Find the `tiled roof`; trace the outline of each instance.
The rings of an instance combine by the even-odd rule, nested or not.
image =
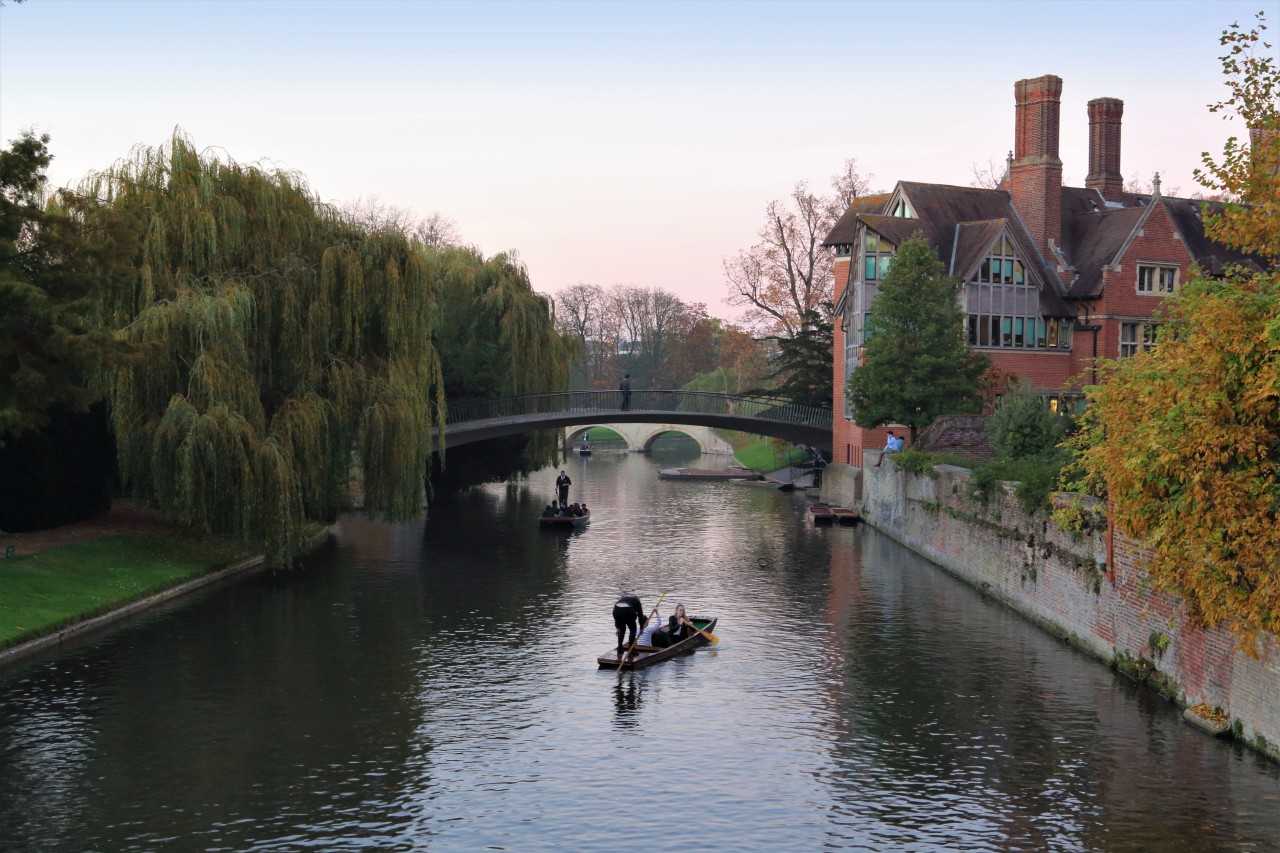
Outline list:
[[[867,214],[861,214],[857,217],[873,230],[888,240],[896,246],[915,235],[922,232],[922,224],[919,219]]]
[[[840,244],[851,244],[856,241],[857,231],[857,218],[859,214],[868,213],[880,213],[891,196],[887,193],[878,193],[857,197],[843,214],[829,233],[823,243],[824,248]]]
[[[985,255],[995,239],[1002,233],[1008,221],[1002,218],[997,219],[958,223],[955,227],[954,251],[949,253],[949,274],[959,277],[965,277],[974,269]]]

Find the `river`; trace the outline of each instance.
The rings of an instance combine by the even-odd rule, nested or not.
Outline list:
[[[394,526],[346,516],[336,540],[294,573],[260,575],[151,612],[122,628],[0,674],[0,847],[31,850],[264,849],[612,850],[651,847],[692,850],[949,849],[1264,850],[1280,846],[1280,771],[1271,762],[1190,729],[1171,704],[1124,680],[869,528],[814,528],[806,522],[802,497],[742,485],[659,481],[656,466],[694,462],[679,446],[651,457],[606,453],[566,461],[577,498],[594,508],[590,527],[573,535],[541,531],[535,518],[552,493],[555,470],[540,471],[521,484],[479,488],[434,506],[426,519]],[[660,590],[695,613],[718,615],[721,645],[623,677],[596,669],[595,656],[613,645],[610,605],[621,590],[635,590],[650,608]]]

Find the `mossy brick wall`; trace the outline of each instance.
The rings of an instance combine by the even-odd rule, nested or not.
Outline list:
[[[956,575],[997,598],[1051,632],[1133,676],[1147,681],[1183,706],[1201,702],[1224,709],[1239,724],[1240,735],[1252,745],[1280,759],[1280,644],[1268,637],[1257,659],[1244,653],[1226,628],[1205,629],[1192,623],[1180,598],[1155,589],[1143,567],[1149,555],[1140,544],[1116,533],[1109,558],[1105,525],[1095,507],[1096,528],[1077,535],[1057,527],[1047,513],[1025,514],[1008,484],[985,505],[970,496],[968,470],[939,465],[932,475],[914,475],[898,469],[890,459],[876,467],[879,452],[867,450],[862,482],[862,513],[868,523]]]

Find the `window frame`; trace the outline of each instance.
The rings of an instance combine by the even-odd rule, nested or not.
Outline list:
[[[1139,261],[1135,263],[1135,293],[1142,296],[1167,296],[1176,293],[1180,284],[1181,274],[1181,269],[1180,265],[1165,262]],[[1149,289],[1143,289],[1143,272],[1150,270]],[[1165,283],[1163,273],[1173,272],[1172,282],[1167,283],[1169,289],[1165,289]]]

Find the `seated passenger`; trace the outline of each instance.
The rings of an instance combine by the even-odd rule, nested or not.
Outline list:
[[[661,621],[656,616],[648,620],[644,625],[636,641],[638,645],[647,646],[655,646],[655,635],[661,631]]]
[[[669,646],[688,638],[695,630],[687,617],[683,604],[678,604],[672,616],[670,616],[666,627],[655,631],[652,640],[652,645],[660,648]]]
[[[542,517],[552,517],[556,515],[557,511],[555,506],[553,503],[547,505],[542,512]]]

